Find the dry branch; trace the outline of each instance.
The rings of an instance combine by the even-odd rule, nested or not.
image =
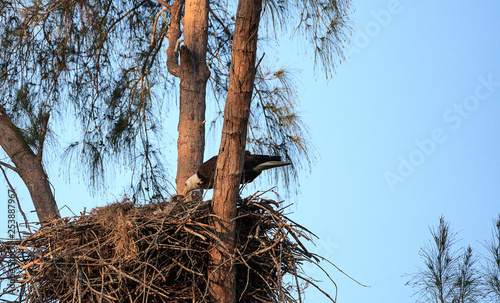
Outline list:
[[[12,272],[17,272],[15,286],[22,291],[20,297],[25,302],[203,302],[208,300],[208,251],[211,246],[220,242],[210,225],[210,201],[163,203],[140,205],[125,201],[94,209],[89,214],[55,220],[23,240],[0,242],[0,277],[1,281],[11,279]],[[255,195],[238,202],[238,217],[236,221],[238,241],[232,266],[236,266],[237,296],[240,302],[300,302],[301,285],[312,282],[299,270],[304,261],[316,263],[318,259],[306,250],[300,239],[310,241],[312,234],[304,228],[288,219],[275,201],[263,199]],[[14,292],[11,287],[3,290],[0,296]]]

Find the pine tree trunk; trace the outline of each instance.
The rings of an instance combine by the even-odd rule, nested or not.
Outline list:
[[[40,222],[48,221],[51,219],[60,217],[58,209],[48,179],[41,162],[41,157],[37,157],[19,133],[18,129],[12,122],[3,107],[0,107],[0,144],[15,165],[16,171],[22,179],[29,191]]]
[[[235,217],[245,149],[250,108],[255,75],[255,66],[257,50],[257,36],[262,6],[262,0],[240,0],[238,4],[233,44],[229,87],[226,101],[221,142],[217,164],[215,185],[213,199],[213,212],[217,218],[214,223],[217,234],[226,247],[215,246],[211,249],[210,272],[210,294],[212,303],[236,302],[235,278],[236,274],[232,261],[235,245]]]
[[[178,131],[179,129],[178,146],[178,153],[176,185],[178,194],[182,192],[184,186],[184,182],[195,172],[203,160],[205,141],[205,134],[206,86],[210,73],[206,63],[208,16],[208,0],[185,0],[185,11],[183,19],[184,33],[184,44],[180,50],[180,109]]]

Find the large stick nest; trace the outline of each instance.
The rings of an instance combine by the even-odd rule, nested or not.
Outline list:
[[[125,200],[119,203],[94,209],[89,214],[56,220],[21,240],[0,243],[0,281],[12,278],[12,272],[16,273],[16,283],[5,289],[3,294],[16,292],[24,302],[199,302],[208,301],[209,275],[208,265],[210,248],[221,244],[210,223],[215,218],[210,213],[210,201],[198,202],[168,202],[140,205]],[[301,272],[303,262],[318,263],[318,258],[306,250],[299,239],[311,240],[312,234],[286,217],[283,209],[274,201],[252,196],[239,202],[236,222],[237,241],[233,263],[236,268],[237,298],[238,302],[301,302],[301,286],[315,283]]]

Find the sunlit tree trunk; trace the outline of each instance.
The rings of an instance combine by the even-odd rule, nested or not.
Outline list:
[[[184,44],[180,49],[180,109],[178,129],[179,130],[178,145],[178,159],[177,163],[178,167],[176,180],[177,192],[181,193],[183,189],[184,183],[197,169],[203,160],[205,141],[205,134],[206,86],[210,73],[206,63],[208,16],[208,0],[186,0],[184,16],[182,20],[183,26]]]
[[[257,48],[257,36],[262,5],[262,0],[240,0],[238,4],[232,50],[232,56],[229,87],[225,108],[221,143],[218,157],[213,202],[213,212],[217,218],[213,221],[218,235],[225,247],[217,244],[211,249],[210,272],[210,294],[212,303],[217,302],[236,302],[235,283],[235,269],[231,261],[234,253],[235,241],[235,218],[246,140],[251,101],[255,75],[255,67]]]
[[[15,167],[12,167],[20,176],[28,189],[35,207],[40,222],[60,217],[58,209],[46,174],[42,165],[42,161],[41,156],[36,155],[31,149],[20,134],[18,128],[14,125],[3,107],[0,106],[0,144],[10,158]]]

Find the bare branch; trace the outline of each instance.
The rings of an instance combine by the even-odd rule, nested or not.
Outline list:
[[[170,9],[171,5],[170,5],[164,1],[162,0],[157,0],[157,2],[169,9]]]
[[[2,165],[3,166],[4,166],[12,170],[17,173],[19,173],[19,169],[9,164],[2,161],[0,161],[0,169]]]
[[[39,135],[39,146],[38,151],[36,156],[39,162],[40,161],[41,163],[42,159],[43,151],[45,139],[47,133],[48,127],[48,122],[50,118],[50,113],[46,113],[43,118],[42,125]]]
[[[211,8],[209,8],[209,11],[210,13],[214,18],[222,27],[225,33],[232,39],[233,35],[224,22],[215,14]]]
[[[157,15],[154,22],[152,32],[151,45],[155,44],[154,43],[154,40],[156,29],[157,22],[162,13],[166,11],[168,8],[169,7],[164,7]]]
[[[20,201],[19,201],[17,193],[14,188],[10,182],[4,169],[0,166],[0,170],[1,170],[8,185],[10,189],[14,194],[14,197],[17,203],[19,211],[23,217],[25,224],[31,234],[31,231],[29,223],[27,218],[21,207]]]
[[[174,75],[176,77],[180,77],[180,66],[178,62],[179,53],[175,51],[176,46],[177,42],[180,38],[182,33],[180,28],[182,7],[183,7],[185,0],[177,0],[171,5],[167,7],[170,11],[171,17],[168,36],[169,45],[166,52],[167,54],[167,68],[170,74]]]
[[[7,70],[1,74],[0,73],[0,78],[1,78],[8,74],[8,72],[14,69],[14,68],[14,67]]]

